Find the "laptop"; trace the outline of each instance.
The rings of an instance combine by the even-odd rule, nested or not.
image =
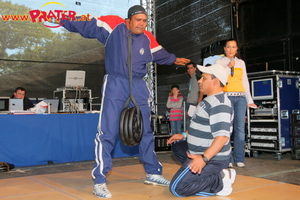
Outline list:
[[[9,113],[9,99],[11,98],[7,97],[0,97],[0,114],[5,114]]]
[[[12,111],[23,111],[24,107],[23,106],[23,99],[13,99],[15,98],[9,100],[9,109],[10,113]]]
[[[59,100],[60,99],[44,99],[43,101],[48,104],[50,104],[50,113],[56,113],[58,112]],[[46,113],[48,113],[48,106],[45,112]]]
[[[67,70],[66,72],[65,87],[84,87],[85,83],[85,71],[75,70]]]

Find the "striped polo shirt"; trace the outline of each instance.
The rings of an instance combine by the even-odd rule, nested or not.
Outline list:
[[[231,107],[231,103],[227,96],[225,92],[222,92],[214,95],[208,96],[199,103],[192,118],[190,126],[188,130],[188,134],[187,141],[190,153],[202,155],[207,148],[211,146],[215,137],[220,136],[227,136],[229,139],[232,132],[233,110]],[[230,138],[228,141],[220,151],[211,160],[227,160],[230,156],[231,151]]]

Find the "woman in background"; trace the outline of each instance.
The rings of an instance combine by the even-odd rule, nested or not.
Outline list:
[[[240,57],[238,53],[238,44],[235,39],[231,39],[226,42],[224,49],[225,55],[223,58],[216,60],[215,64],[220,64],[225,67],[228,72],[229,76],[228,83],[224,88],[224,92],[226,92],[231,102],[234,111],[233,132],[234,141],[233,146],[233,162],[239,167],[245,167],[244,161],[245,151],[244,152],[245,144],[245,118],[247,105],[253,108],[258,108],[254,103],[250,93],[249,85],[245,63]],[[233,167],[232,161],[229,165],[229,167]]]
[[[170,91],[166,106],[170,109],[169,115],[169,119],[171,126],[171,131],[172,135],[176,134],[177,133],[181,133],[183,115],[182,108],[183,97],[181,91],[180,93],[179,86],[177,85],[172,85],[171,87],[171,91]]]

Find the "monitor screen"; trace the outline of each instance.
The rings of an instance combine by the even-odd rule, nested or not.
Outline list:
[[[85,71],[75,70],[67,70],[66,72],[65,87],[84,87],[85,83]]]
[[[272,78],[268,78],[266,79],[252,80],[251,82],[252,94],[253,100],[269,100],[274,98],[273,93],[273,80]]]
[[[9,97],[0,97],[0,111],[9,111]]]

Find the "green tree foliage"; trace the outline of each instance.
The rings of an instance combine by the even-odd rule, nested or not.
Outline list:
[[[43,23],[34,23],[30,21],[14,20],[3,20],[3,15],[29,15],[30,8],[23,5],[14,4],[9,1],[0,0],[0,16],[2,16],[0,23],[0,75],[6,74],[32,66],[37,62],[42,63],[51,61],[94,48],[99,47],[100,43],[94,40],[82,38],[80,35],[69,32],[63,29],[62,31],[58,32],[44,26]],[[35,61],[33,62],[23,62],[25,61]]]

